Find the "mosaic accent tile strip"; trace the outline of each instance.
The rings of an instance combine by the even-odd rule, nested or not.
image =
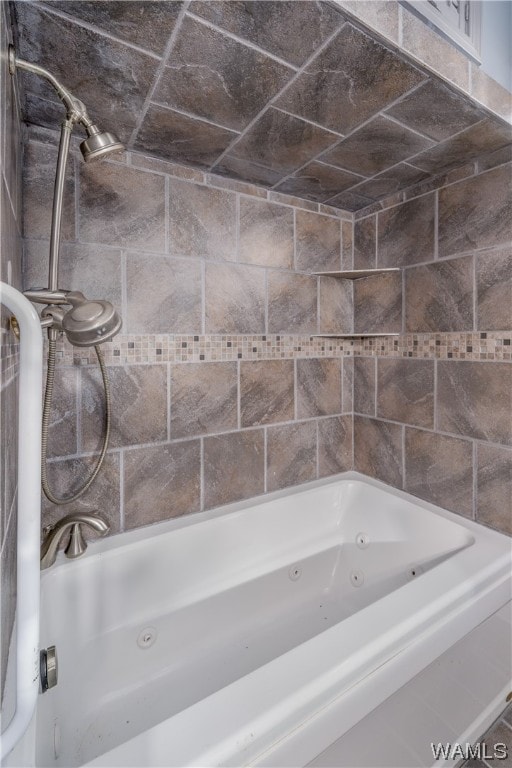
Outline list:
[[[512,331],[423,334],[404,334],[400,336],[374,337],[360,339],[326,338],[303,335],[174,335],[167,334],[122,335],[102,346],[107,364],[174,363],[249,360],[270,360],[290,358],[353,356],[404,357],[468,360],[512,361]],[[58,363],[65,365],[87,365],[96,363],[94,349],[77,350],[62,339],[58,345],[57,353]]]

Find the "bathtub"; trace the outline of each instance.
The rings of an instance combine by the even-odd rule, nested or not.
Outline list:
[[[59,664],[59,685],[39,697],[35,719],[22,747],[26,766],[178,766],[305,765],[462,639],[511,602],[511,539],[351,471],[332,478],[94,542],[84,556],[71,563],[60,555],[56,565],[42,574],[41,647],[56,644]],[[511,680],[502,680],[503,693]]]

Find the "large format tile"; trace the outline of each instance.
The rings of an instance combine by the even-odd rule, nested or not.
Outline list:
[[[411,166],[406,163],[402,162],[380,173],[373,178],[363,182],[354,187],[354,191],[363,196],[377,200],[386,197],[427,179],[428,174]]]
[[[323,359],[297,359],[297,415],[299,419],[340,413],[342,408],[342,399],[341,360],[327,358]]]
[[[269,427],[267,431],[267,491],[274,491],[316,479],[317,452],[317,427],[315,421]]]
[[[309,272],[339,270],[341,265],[341,223],[338,219],[320,215],[312,212],[296,210],[296,233],[295,266],[297,270]]]
[[[377,219],[376,214],[368,217],[360,219],[354,222],[353,235],[354,240],[353,247],[353,261],[354,269],[371,269],[376,267],[376,258],[377,238],[376,227]]]
[[[353,288],[352,281],[329,277],[320,277],[319,290],[319,333],[351,333],[353,329]]]
[[[294,247],[294,221],[293,210],[288,207],[254,199],[240,198],[239,260],[242,262],[280,268],[289,269],[293,267]]]
[[[354,412],[371,416],[376,416],[376,370],[377,358],[373,357],[366,358],[362,357],[355,357],[353,362],[354,368]]]
[[[399,267],[434,259],[435,239],[435,209],[436,203],[435,194],[428,194],[378,213],[378,232],[377,263],[379,267]]]
[[[144,447],[126,451],[124,457],[124,497],[125,529],[132,529],[200,510],[200,440],[192,440],[173,444]]]
[[[268,275],[268,333],[315,333],[317,328],[317,280],[315,276],[302,275],[289,272],[272,271]]]
[[[370,418],[359,416],[354,416],[354,469],[398,488],[402,487],[403,478],[402,465],[402,426],[397,424],[389,423]]]
[[[283,88],[295,71],[259,51],[189,17],[185,17],[178,34],[177,39],[152,97],[155,102],[202,117],[220,125],[235,130],[242,130],[262,109],[271,98]]]
[[[495,446],[481,444],[477,445],[477,495],[476,516],[478,521],[497,529],[508,534],[512,534],[512,451]]]
[[[276,186],[277,191],[302,197],[310,200],[322,202],[360,182],[361,177],[340,169],[315,161],[310,163]]]
[[[234,0],[211,2],[199,0],[190,5],[191,11],[218,26],[236,35],[245,39],[296,66],[300,66],[333,32],[343,19],[336,9],[324,3],[319,3],[308,0],[298,3],[294,0],[269,0],[258,2]],[[296,45],[299,38],[301,45]]]
[[[266,361],[249,361],[240,363],[240,410],[242,427],[247,427],[292,420],[294,416],[294,360],[268,360]]]
[[[171,366],[171,439],[231,430],[237,428],[237,396],[238,392],[237,375],[237,365],[233,362],[221,362],[203,363],[177,364]]]
[[[352,419],[350,415],[344,415],[318,420],[318,453],[319,477],[323,477],[352,469],[352,455],[353,451],[352,444],[353,440],[352,433]]]
[[[511,165],[505,165],[439,190],[439,256],[446,256],[465,251],[508,243],[511,237],[512,201]]]
[[[407,332],[429,332],[471,331],[473,327],[473,256],[459,258],[415,267],[405,271],[405,323]]]
[[[423,427],[434,428],[434,362],[430,360],[404,359],[388,359],[380,358],[377,365],[377,417]]]
[[[254,267],[242,265],[206,263],[205,280],[205,333],[251,333],[255,334],[264,333],[265,329],[265,274],[264,270]]]
[[[472,442],[416,429],[405,428],[405,490],[428,501],[468,517],[472,517],[473,509],[473,473]]]
[[[512,364],[490,364],[485,362],[451,361],[439,360],[438,365],[437,404],[438,429],[444,431],[493,442],[512,445]]]
[[[512,328],[512,246],[507,246],[506,248],[491,252],[486,251],[479,253],[476,257],[477,328],[481,330],[503,330]]]
[[[331,164],[364,176],[372,176],[408,158],[433,145],[432,141],[409,130],[404,126],[379,115],[342,141],[334,148],[323,155],[322,159]]]
[[[250,497],[264,492],[264,429],[256,429],[212,437],[204,438],[204,505],[206,509]]]
[[[169,246],[171,254],[209,258],[217,260],[236,260],[236,197],[233,193],[198,185],[175,179],[169,179]]]
[[[345,134],[422,81],[425,76],[398,56],[362,32],[347,24],[330,44],[307,66],[305,70],[277,101],[278,105],[291,112],[338,132]]]
[[[400,333],[402,329],[402,278],[400,272],[369,277],[354,281],[354,332]]]

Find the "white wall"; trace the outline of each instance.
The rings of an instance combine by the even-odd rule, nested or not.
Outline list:
[[[482,69],[491,77],[512,92],[512,0],[483,0],[482,5],[481,47]]]

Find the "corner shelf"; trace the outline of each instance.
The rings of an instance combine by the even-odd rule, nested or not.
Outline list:
[[[315,272],[312,274],[319,276],[332,277],[353,280],[384,274],[395,273],[401,272],[401,268],[377,268],[375,269],[367,269],[351,270],[335,271]]]

